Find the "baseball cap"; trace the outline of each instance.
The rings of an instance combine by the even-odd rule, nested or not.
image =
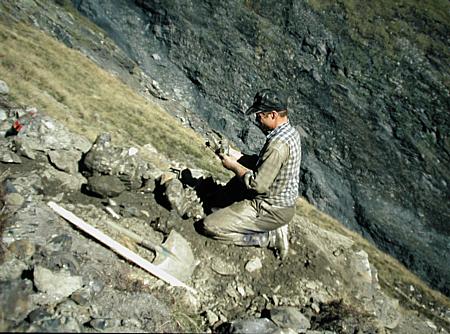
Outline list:
[[[256,94],[252,106],[246,110],[245,114],[250,115],[254,113],[261,112],[278,111],[287,110],[287,100],[286,96],[282,93],[274,90],[268,89],[263,89]]]

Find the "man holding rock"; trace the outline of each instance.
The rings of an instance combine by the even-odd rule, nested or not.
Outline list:
[[[289,122],[288,118],[287,99],[282,93],[268,89],[264,89],[256,94],[253,105],[246,111],[247,115],[255,115],[255,119],[259,127],[266,136],[266,142],[259,155],[255,168],[249,169],[239,162],[242,156],[239,152],[232,150],[230,155],[219,153],[223,166],[234,173],[247,190],[246,198],[214,212],[204,219],[203,228],[207,235],[217,240],[242,246],[254,246],[274,248],[281,259],[287,256],[289,247],[288,234],[288,224],[292,219],[295,213],[295,206],[298,195],[299,178],[301,155],[301,146],[299,133]]]

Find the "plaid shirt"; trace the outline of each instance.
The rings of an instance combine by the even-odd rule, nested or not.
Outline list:
[[[287,207],[295,205],[298,194],[299,179],[301,155],[301,145],[299,133],[288,122],[279,126],[267,135],[265,144],[259,155],[255,171],[250,171],[245,174],[243,179],[248,189],[256,192],[256,199],[264,200],[272,205],[276,206]]]

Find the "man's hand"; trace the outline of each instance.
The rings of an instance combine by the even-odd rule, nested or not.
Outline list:
[[[220,153],[218,155],[221,160],[223,166],[227,169],[233,171],[233,169],[236,165],[237,164],[237,159],[226,154]]]
[[[227,169],[233,172],[237,175],[241,177],[249,170],[243,166],[238,162],[236,158],[222,153],[217,154],[221,160],[223,166]]]

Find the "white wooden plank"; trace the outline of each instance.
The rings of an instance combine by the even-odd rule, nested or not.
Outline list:
[[[177,286],[185,288],[192,293],[196,293],[196,290],[188,286],[173,276],[163,270],[122,245],[99,230],[85,222],[71,212],[63,208],[54,202],[51,201],[47,203],[52,209],[62,217],[82,230],[96,239],[109,247],[120,255],[139,266],[153,275],[161,279],[172,286]]]

